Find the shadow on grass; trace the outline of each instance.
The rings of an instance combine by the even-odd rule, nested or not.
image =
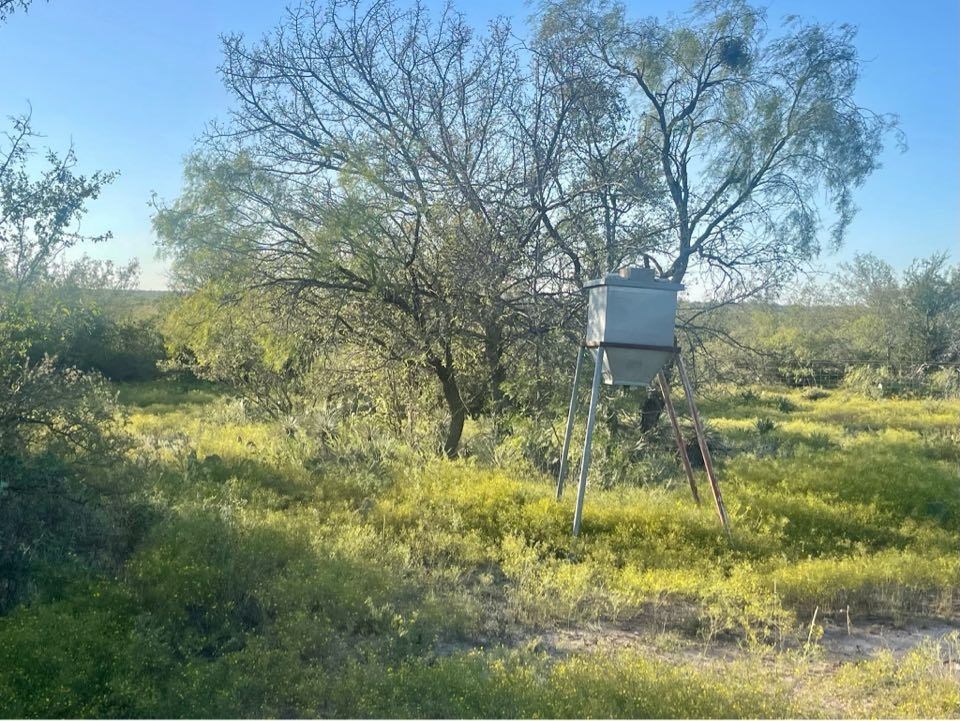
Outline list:
[[[160,415],[183,410],[184,406],[191,407],[202,406],[223,396],[226,391],[222,387],[202,381],[174,376],[166,376],[161,379],[147,382],[131,382],[115,384],[119,402],[123,405],[135,410],[146,411]]]
[[[344,669],[374,658],[386,662],[419,657],[456,621],[406,583],[404,576],[374,555],[364,556],[321,545],[308,518],[266,514],[261,518],[241,520],[216,508],[173,513],[150,531],[117,579],[89,577],[72,584],[57,602],[21,607],[0,621],[0,711],[5,716],[87,716],[210,717],[315,715],[329,693],[327,683]]]

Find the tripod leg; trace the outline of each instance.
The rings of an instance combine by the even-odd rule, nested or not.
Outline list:
[[[561,460],[556,491],[556,496],[557,500],[561,499],[564,487],[564,483],[568,468],[569,447],[571,441],[576,405],[579,380],[585,349],[581,346],[576,361],[575,370],[564,439],[562,450]]]
[[[597,350],[596,364],[594,371],[583,454],[582,455],[573,530],[573,535],[577,536],[580,530],[586,485],[591,457],[591,444],[596,415],[604,355],[604,348],[600,346]]]
[[[687,477],[694,500],[699,506],[700,500],[692,467],[689,458],[670,393],[669,384],[664,373],[660,371],[657,378],[672,427],[674,432],[679,455]]]
[[[718,483],[713,466],[702,423],[694,399],[692,385],[687,374],[683,357],[677,354],[678,367],[696,432],[707,475],[715,501],[718,514],[725,531],[729,537],[730,533],[729,524]]]

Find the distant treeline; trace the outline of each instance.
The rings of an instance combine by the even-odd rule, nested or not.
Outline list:
[[[713,317],[688,333],[705,378],[721,380],[786,383],[792,385],[834,385],[845,382],[873,392],[957,392],[960,357],[960,267],[950,264],[945,253],[915,261],[899,275],[889,264],[871,255],[858,255],[829,282],[807,285],[797,302],[785,305],[757,302],[727,306],[706,314]],[[705,309],[691,306],[685,309],[687,316],[696,316]]]
[[[869,255],[858,256],[830,281],[808,284],[792,302],[749,301],[727,305],[681,302],[677,339],[689,355],[700,382],[777,383],[791,385],[835,386],[846,382],[873,393],[882,385],[884,393],[955,393],[960,383],[960,270],[942,253],[915,262],[899,275],[889,264]],[[415,371],[382,364],[374,368],[354,349],[337,355],[320,342],[315,347],[298,319],[279,315],[280,310],[242,300],[226,305],[202,292],[190,294],[117,288],[84,289],[60,284],[42,291],[34,289],[20,304],[28,310],[27,355],[35,362],[48,355],[61,366],[97,372],[113,381],[150,380],[167,369],[230,386],[269,415],[280,416],[351,391],[358,397],[404,395],[390,400],[396,408],[423,403],[431,406],[430,394],[403,382],[416,378]],[[563,340],[551,357],[518,356],[506,384],[514,409],[522,411],[520,393],[535,390],[536,397],[554,404],[563,398],[578,327],[582,324],[582,308],[565,327],[550,331]],[[366,405],[380,405],[372,397]]]

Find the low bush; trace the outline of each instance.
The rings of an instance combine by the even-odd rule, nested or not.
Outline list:
[[[846,370],[843,376],[842,386],[846,389],[874,399],[893,397],[901,390],[901,384],[895,375],[888,367],[857,366]]]
[[[166,356],[162,338],[152,321],[114,321],[99,319],[97,323],[83,334],[74,337],[70,345],[59,352],[57,356],[61,364],[99,373],[113,381],[144,381],[156,378],[160,375],[160,365]]]
[[[926,384],[930,391],[935,397],[956,399],[954,398],[960,398],[960,366],[944,366],[934,371],[925,377]]]
[[[758,433],[762,435],[763,434],[769,433],[776,428],[776,424],[772,419],[765,417],[756,419],[755,427]]]
[[[782,413],[790,413],[797,410],[797,405],[790,399],[784,396],[775,396],[773,400],[775,404],[776,409]]]
[[[829,397],[830,393],[823,389],[814,387],[806,390],[801,393],[801,396],[804,400],[813,401],[821,400]]]

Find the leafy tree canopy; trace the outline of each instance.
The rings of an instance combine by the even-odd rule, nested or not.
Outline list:
[[[239,35],[225,38],[222,76],[235,101],[230,123],[213,127],[189,164],[185,192],[173,206],[160,209],[156,223],[162,245],[189,286],[227,279],[246,292],[267,289],[330,327],[329,339],[350,339],[396,363],[414,363],[434,374],[451,418],[446,451],[455,453],[465,416],[509,405],[510,368],[539,375],[543,364],[554,364],[557,334],[579,334],[583,280],[626,264],[653,264],[663,277],[678,281],[693,277],[721,303],[779,288],[825,245],[839,245],[854,213],[853,192],[877,166],[883,140],[896,121],[857,105],[854,95],[861,66],[852,28],[807,24],[791,17],[779,32],[769,33],[763,12],[739,0],[703,3],[683,18],[633,20],[622,6],[576,0],[544,4],[530,38],[518,38],[505,20],[477,32],[451,6],[432,16],[420,5],[404,8],[388,0],[305,2],[271,35],[252,45]]]

